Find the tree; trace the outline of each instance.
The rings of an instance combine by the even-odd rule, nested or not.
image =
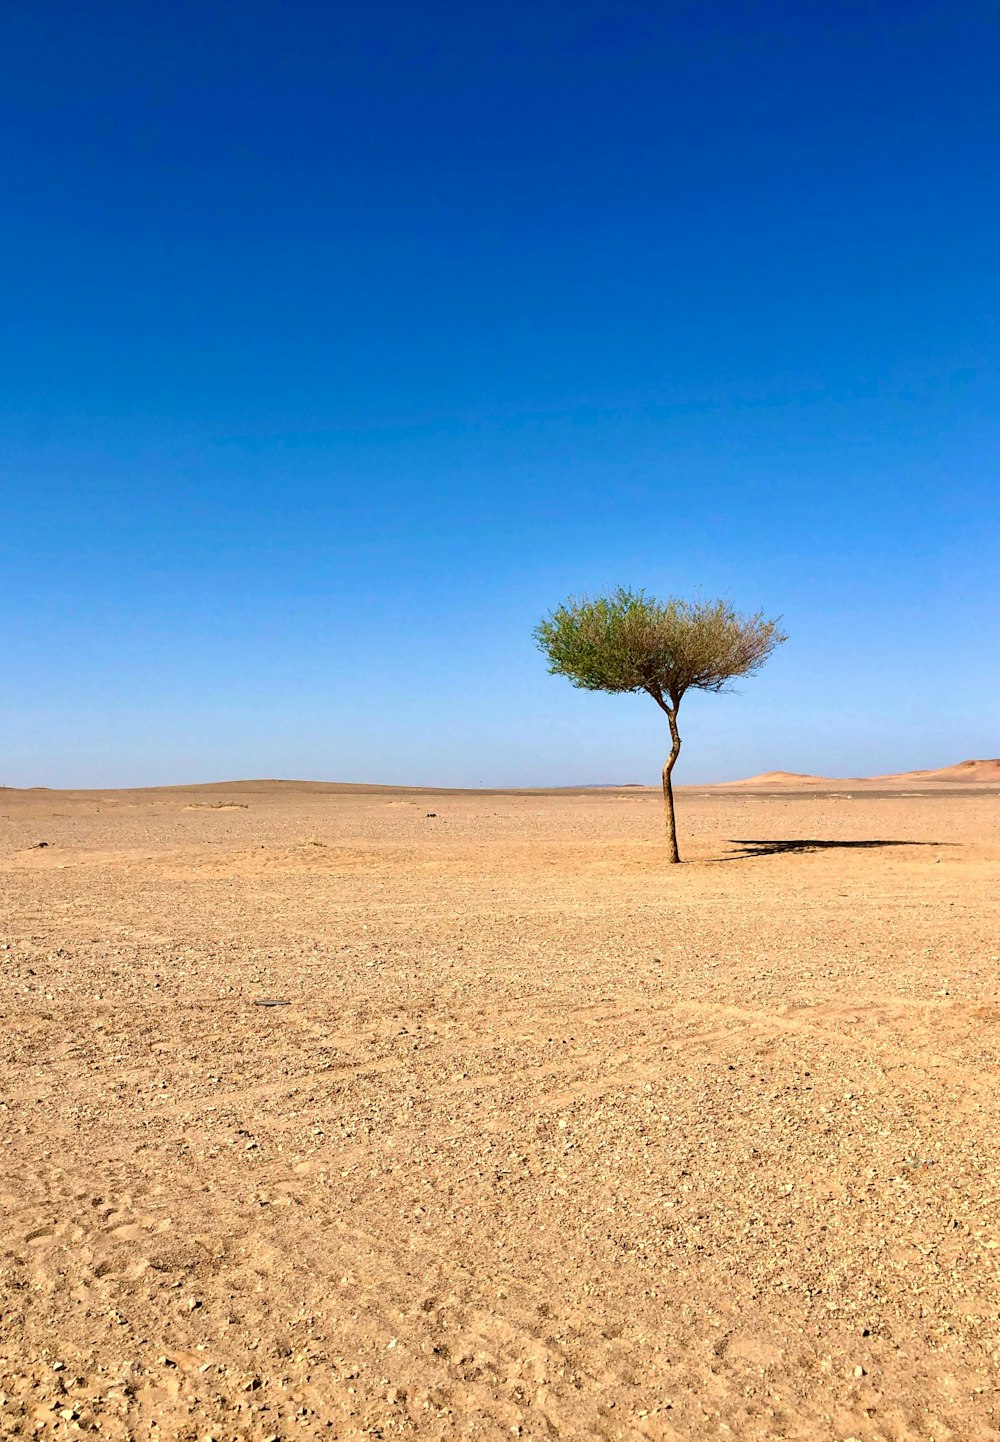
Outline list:
[[[765,620],[762,613],[742,616],[724,601],[688,601],[672,597],[662,604],[640,591],[620,588],[595,598],[571,598],[540,622],[533,635],[549,662],[549,673],[567,677],[575,687],[612,693],[648,693],[666,715],[672,743],[662,773],[669,861],[679,862],[671,776],[682,746],[677,719],[680,702],[689,689],[723,693],[734,678],[754,674],[786,638],[775,620]]]

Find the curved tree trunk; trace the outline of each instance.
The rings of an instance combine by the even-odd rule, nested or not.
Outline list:
[[[663,766],[662,781],[665,808],[666,836],[669,853],[668,860],[674,865],[680,861],[677,840],[673,793],[671,775],[681,749],[681,740],[677,726],[676,715],[676,708],[670,709],[664,706],[668,717],[672,741],[671,750]]]

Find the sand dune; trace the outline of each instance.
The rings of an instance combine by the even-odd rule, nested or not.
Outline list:
[[[970,759],[949,767],[930,770],[920,770],[902,773],[889,777],[876,777],[872,780],[897,780],[901,782],[910,780],[982,783],[1000,783],[1000,759]]]
[[[730,782],[717,784],[729,787],[753,787],[758,786],[827,784],[831,779],[808,773],[799,773],[781,770],[775,770]]]
[[[953,785],[975,784],[1000,784],[1000,759],[971,759],[948,767],[926,770],[918,770],[865,777],[838,778],[779,770],[771,771],[735,781],[718,784],[727,788],[818,787],[850,785],[862,787],[872,785],[901,787],[914,783],[945,783]]]

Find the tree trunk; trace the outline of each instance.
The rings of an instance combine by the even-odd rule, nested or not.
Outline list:
[[[676,707],[670,709],[664,708],[667,713],[671,733],[672,743],[670,752],[664,764],[662,775],[662,782],[665,808],[666,836],[669,853],[668,859],[671,864],[679,863],[680,859],[678,849],[671,773],[680,753],[681,741],[676,720]]]

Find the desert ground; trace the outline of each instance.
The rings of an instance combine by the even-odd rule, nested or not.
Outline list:
[[[678,793],[683,866],[664,865],[660,797],[642,788],[543,793],[433,792],[269,782],[131,792],[0,791],[0,1436],[133,1439],[510,1438],[939,1442],[1000,1437],[1000,784],[945,779],[850,783],[780,781]]]

